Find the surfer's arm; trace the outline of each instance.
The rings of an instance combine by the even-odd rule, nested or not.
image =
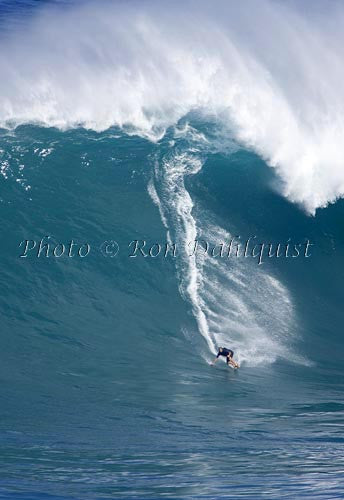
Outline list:
[[[211,364],[212,365],[213,365],[218,361],[219,355],[217,355],[217,356]]]

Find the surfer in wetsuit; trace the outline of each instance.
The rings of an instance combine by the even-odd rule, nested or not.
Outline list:
[[[223,356],[226,357],[226,361],[227,365],[231,365],[235,368],[239,368],[239,364],[233,360],[233,358],[234,352],[230,349],[223,347],[219,347],[217,355],[213,363],[210,364],[213,365],[218,361],[219,356]]]

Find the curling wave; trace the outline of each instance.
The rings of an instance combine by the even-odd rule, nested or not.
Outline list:
[[[99,131],[115,125],[154,140],[161,138],[168,127],[176,124],[184,116],[193,111],[221,124],[224,136],[234,136],[237,141],[254,150],[275,168],[281,180],[280,191],[292,201],[301,204],[310,213],[344,195],[343,146],[344,142],[343,47],[344,7],[337,4],[326,5],[326,13],[320,12],[324,7],[315,3],[311,16],[293,3],[282,3],[265,0],[237,3],[218,0],[210,7],[207,2],[190,0],[184,2],[164,3],[155,2],[90,2],[65,10],[59,5],[41,10],[27,25],[10,34],[4,32],[1,38],[0,64],[4,76],[0,84],[0,123],[3,128],[25,123],[35,123],[62,128],[81,126]]]

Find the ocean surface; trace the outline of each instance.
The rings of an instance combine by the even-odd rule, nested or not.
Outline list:
[[[129,1],[51,2],[25,0],[0,2],[0,199],[1,221],[0,268],[0,498],[28,500],[143,499],[271,499],[337,499],[344,497],[343,304],[344,262],[344,178],[343,5],[328,1],[299,4],[291,2],[143,2]],[[231,347],[241,369],[233,370],[221,361],[210,367],[219,346]]]

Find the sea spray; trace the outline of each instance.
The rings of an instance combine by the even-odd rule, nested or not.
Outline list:
[[[342,117],[344,112],[343,82],[344,72],[343,5],[327,2],[325,12],[318,6],[310,16],[294,3],[261,0],[239,3],[216,0],[210,9],[209,2],[189,0],[172,2],[88,2],[63,10],[59,6],[42,9],[24,26],[2,36],[0,62],[5,77],[0,84],[0,126],[11,127],[25,123],[36,123],[63,129],[82,126],[99,132],[115,125],[121,127],[129,134],[138,134],[154,141],[161,140],[168,127],[175,125],[190,112],[197,112],[207,121],[220,123],[225,137],[235,137],[237,141],[256,152],[275,168],[280,178],[279,190],[292,201],[301,204],[309,214],[344,195],[344,176],[343,159],[344,129]]]

